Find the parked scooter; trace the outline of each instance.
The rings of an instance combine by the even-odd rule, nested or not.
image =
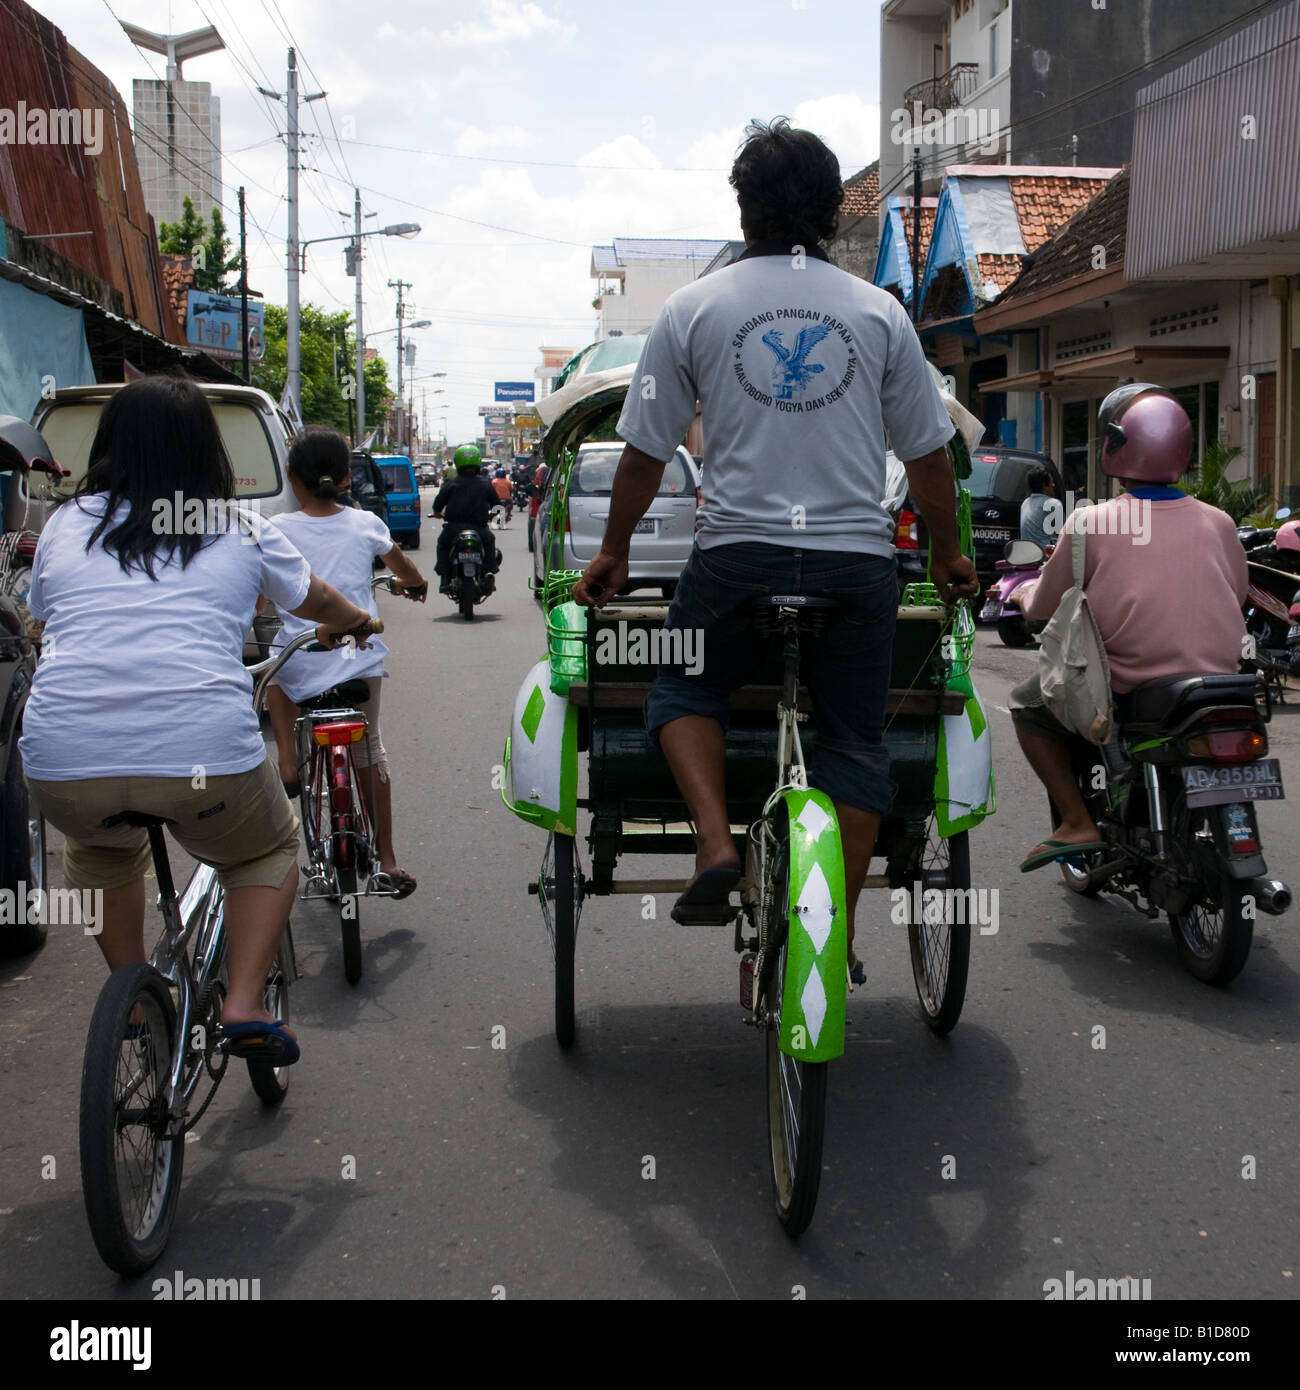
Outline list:
[[[1296,575],[1250,559],[1248,563],[1248,593],[1243,607],[1248,643],[1243,659],[1243,669],[1258,671],[1267,684],[1270,698],[1277,703],[1285,703],[1285,686],[1288,675],[1300,676],[1300,643],[1291,642]]]
[[[1004,548],[1004,559],[994,563],[1001,576],[990,586],[986,601],[980,613],[981,621],[996,622],[999,637],[1008,647],[1021,648],[1031,645],[1035,636],[1046,625],[1043,621],[1029,622],[1011,599],[1017,591],[1038,578],[1050,550],[1045,551],[1031,540],[1012,540]]]
[[[476,529],[466,527],[457,533],[452,546],[448,579],[448,595],[457,606],[462,617],[469,621],[474,615],[474,608],[495,590],[495,576],[488,567],[482,538]]]

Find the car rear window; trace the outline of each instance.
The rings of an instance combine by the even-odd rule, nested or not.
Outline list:
[[[569,491],[571,496],[607,496],[611,493],[613,480],[622,451],[622,445],[607,450],[591,451],[580,455],[574,469]],[[679,455],[674,454],[667,464],[657,492],[661,496],[676,496],[692,491],[685,466]]]
[[[276,495],[280,489],[280,476],[274,449],[264,421],[258,411],[241,403],[209,399],[236,477],[236,498]],[[104,402],[98,399],[64,404],[55,403],[41,423],[40,429],[56,460],[71,471],[71,476],[61,482],[57,491],[63,495],[70,495],[87,471],[89,451],[95,435]]]
[[[352,463],[351,468],[351,490],[354,497],[373,496],[378,492],[369,468],[363,463]]]
[[[972,472],[965,484],[974,498],[1012,502],[1022,501],[1028,494],[1028,474],[1035,467],[1040,466],[1040,460],[1013,456],[982,456],[977,454],[972,457]]]
[[[386,492],[404,492],[413,490],[412,474],[409,465],[379,463],[379,468],[384,480]]]

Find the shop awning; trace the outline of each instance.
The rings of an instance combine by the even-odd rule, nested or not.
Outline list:
[[[1200,370],[1218,371],[1231,354],[1227,346],[1201,345],[1135,345],[1130,347],[1093,354],[1057,364],[1049,369],[1041,369],[982,383],[978,389],[983,393],[1048,390],[1055,386],[1066,387],[1091,380],[1114,381],[1121,377],[1147,379],[1159,384],[1169,380],[1182,380]]]

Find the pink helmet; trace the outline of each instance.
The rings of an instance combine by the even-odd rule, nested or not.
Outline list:
[[[1165,388],[1148,383],[1132,383],[1113,390],[1102,402],[1099,413],[1099,423],[1102,440],[1100,467],[1108,475],[1149,484],[1171,484],[1186,473],[1191,463],[1194,433],[1187,413]]]
[[[1300,521],[1288,521],[1277,530],[1274,543],[1277,548],[1300,551]]]

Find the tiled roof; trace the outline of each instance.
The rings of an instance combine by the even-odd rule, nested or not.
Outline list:
[[[920,264],[923,270],[928,252],[930,240],[934,227],[937,211],[938,199],[923,197],[920,213]],[[913,222],[911,199],[906,198],[900,212],[905,241],[910,257]]]
[[[844,182],[844,196],[839,211],[840,224],[866,216],[876,216],[878,209],[879,187],[879,160]]]
[[[182,254],[164,253],[160,255],[166,300],[178,320],[183,338],[187,316],[187,291],[195,284],[191,258]]]
[[[1104,178],[1095,176],[1037,175],[1011,176],[1008,181],[1025,247],[1031,254],[1065,225],[1075,214],[1088,205],[1108,181]]]
[[[1130,186],[1130,166],[1126,165],[1048,241],[1042,244],[1025,269],[998,301],[1000,305],[1028,293],[1049,288],[1093,269],[1094,247],[1105,247],[1107,271],[1116,269],[1123,261]]]

